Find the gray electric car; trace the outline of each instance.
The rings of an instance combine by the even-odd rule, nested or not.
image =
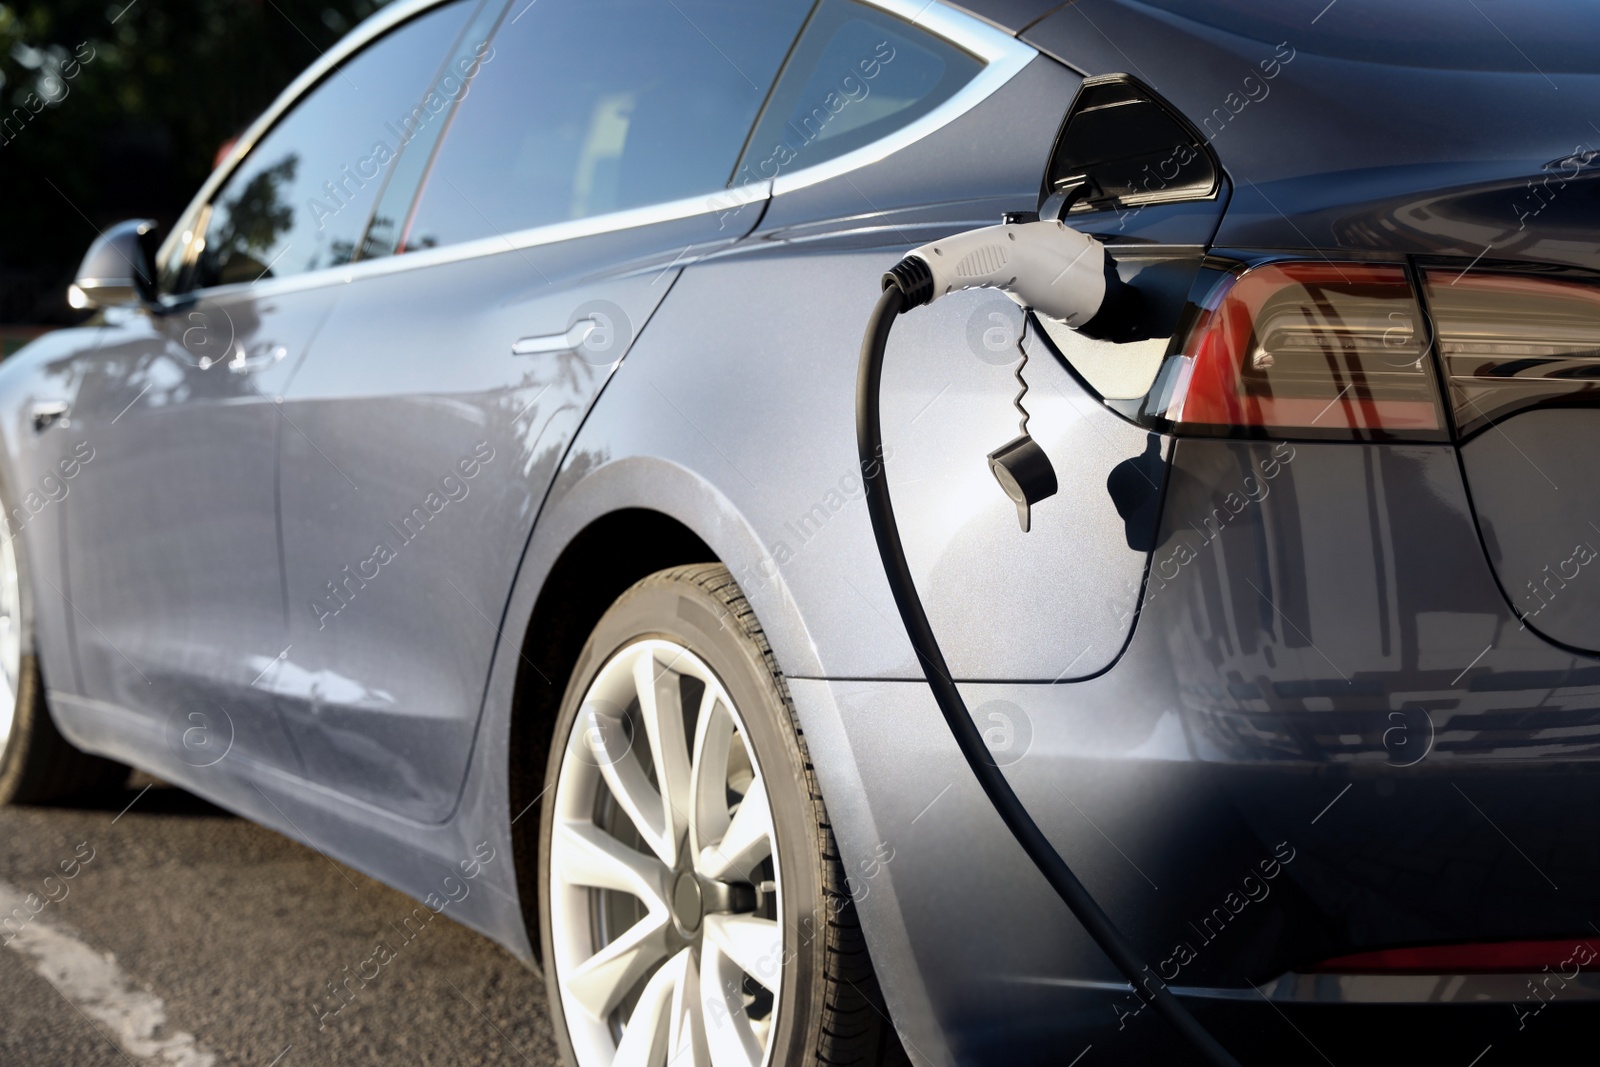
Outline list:
[[[398,0],[313,65],[242,137],[169,233],[137,220],[103,232],[70,295],[88,321],[43,337],[0,365],[1,800],[36,803],[103,786],[133,764],[370,873],[542,967],[562,1052],[571,1064],[1218,1063],[1154,1004],[1160,989],[1238,1063],[1525,1062],[1582,1034],[1600,1001],[1600,411],[1599,13],[1556,4],[1245,3],[1234,0]],[[899,317],[884,357],[881,448],[857,455],[857,365],[884,273],[914,246],[1036,214],[1098,238],[1132,301],[1113,329],[1074,331],[989,289],[956,292]],[[884,474],[915,589],[985,750],[975,762],[936,703],[875,541],[867,486]],[[1114,963],[1034,859],[1052,849],[1138,958]],[[1021,517],[988,457],[1025,432],[1050,468]],[[1001,771],[1018,810],[998,808],[977,764]]]

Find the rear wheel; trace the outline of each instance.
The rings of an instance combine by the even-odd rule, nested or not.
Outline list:
[[[725,567],[701,565],[660,572],[633,586],[601,619],[580,656],[561,709],[548,768],[540,847],[540,919],[551,1008],[566,1059],[582,1067],[618,1064],[743,1066],[876,1063],[900,1048],[883,1012],[824,809],[785,686],[750,608]]]
[[[78,750],[58,732],[46,706],[44,688],[29,629],[30,614],[16,537],[0,533],[0,804],[43,803],[116,786],[126,779],[127,767]]]

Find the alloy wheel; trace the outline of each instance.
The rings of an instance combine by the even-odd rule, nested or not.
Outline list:
[[[767,1063],[785,968],[783,894],[768,793],[740,713],[707,663],[678,642],[647,638],[618,650],[594,677],[569,734],[556,783],[550,844],[548,897],[554,970],[571,1045],[581,1067],[601,1065],[759,1067]]]

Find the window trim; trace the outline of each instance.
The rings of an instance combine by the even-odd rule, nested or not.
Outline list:
[[[712,189],[693,197],[546,225],[485,238],[253,282],[241,282],[161,296],[164,302],[186,303],[203,294],[207,300],[251,293],[266,297],[438,265],[689,218],[755,204],[869,166],[945,127],[995,93],[1040,54],[1034,47],[938,0],[858,0],[961,47],[985,62],[977,76],[932,111],[880,139],[825,162],[760,181]],[[241,137],[203,185],[161,246],[157,261],[163,263],[184,231],[190,228],[251,150],[302,97],[342,64],[386,32],[452,0],[398,0],[368,18],[292,82]],[[193,265],[193,250],[185,253],[186,269]]]
[[[249,292],[269,296],[282,294],[478,258],[726,211],[769,199],[770,181],[756,185],[715,191],[678,200],[541,226],[515,232],[361,261],[278,278],[216,286],[182,295],[177,299],[187,299],[202,292],[207,299]]]

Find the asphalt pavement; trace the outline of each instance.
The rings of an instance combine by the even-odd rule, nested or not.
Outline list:
[[[415,905],[408,898],[314,851],[174,788],[136,776],[124,793],[80,807],[0,808],[0,1066],[38,1067],[308,1067],[315,1064],[544,1065],[557,1063],[541,978],[497,946],[442,915],[386,964],[345,1003],[329,991],[373,958],[376,945],[392,932],[390,917],[406,916]]]

